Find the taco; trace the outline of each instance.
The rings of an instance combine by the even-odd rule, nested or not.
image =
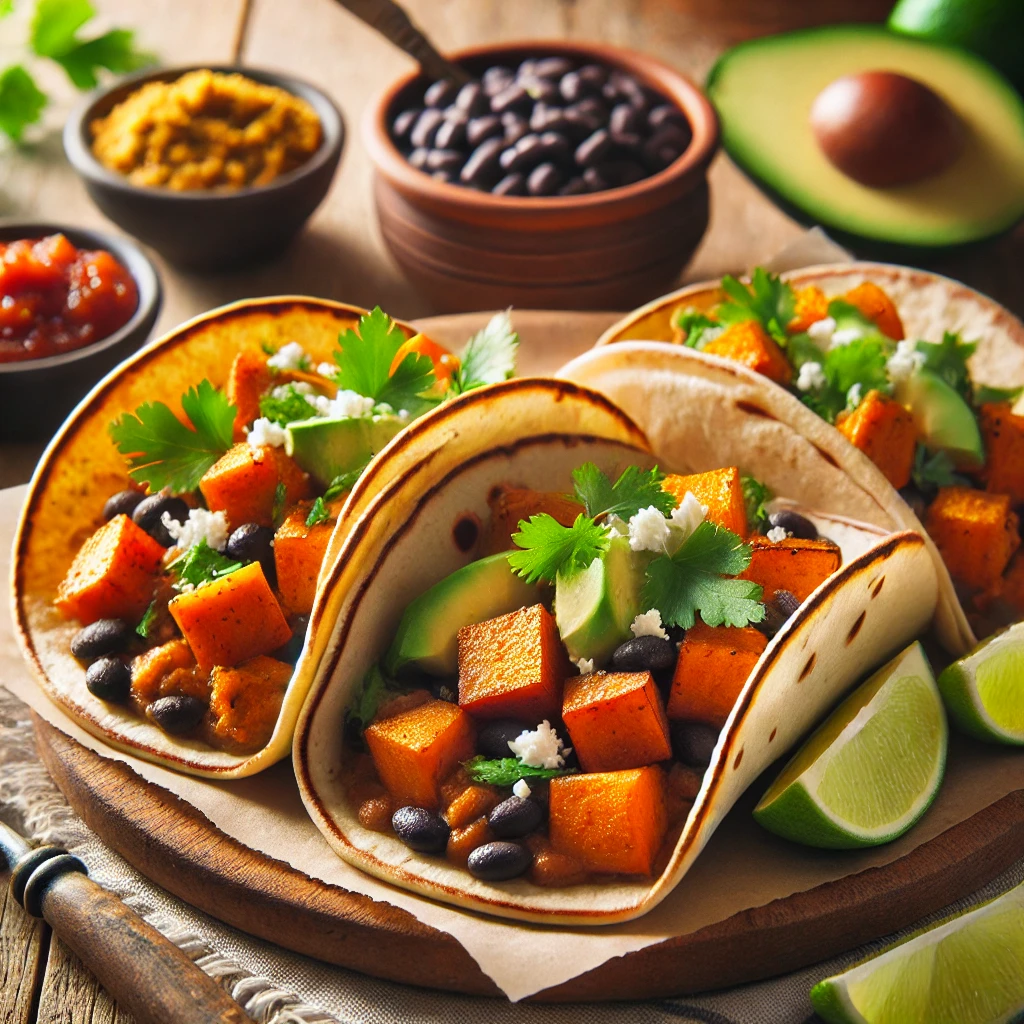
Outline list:
[[[257,772],[288,754],[295,720],[319,654],[314,621],[318,576],[331,559],[335,534],[347,530],[345,498],[374,457],[444,401],[511,375],[517,341],[507,314],[500,314],[457,356],[388,316],[322,300],[286,297],[237,303],[193,320],[148,347],[101,382],[70,417],[41,460],[22,512],[12,570],[15,622],[23,649],[45,692],[87,730],[123,750],[193,774],[232,779]],[[421,458],[429,447],[411,444]]]
[[[769,493],[755,476],[786,460],[795,432],[758,448],[723,430],[714,451],[692,438],[679,462],[597,392],[566,381],[523,379],[460,399],[421,420],[420,441],[436,430],[445,440],[432,457],[390,469],[386,452],[370,470],[390,477],[386,489],[364,494],[372,479],[359,481],[348,501],[366,509],[344,537],[339,556],[322,582],[323,654],[296,728],[294,766],[304,804],[330,845],[345,861],[398,886],[481,912],[540,923],[601,924],[637,917],[652,908],[678,883],[738,796],[820,718],[855,680],[927,626],[934,612],[939,585],[921,535],[816,511]],[[825,486],[857,499],[859,488],[836,466],[829,476],[799,486],[805,497]],[[765,522],[769,512],[790,525],[780,532]],[[702,408],[712,422],[721,410],[710,400]],[[861,507],[885,518],[865,494]]]
[[[739,362],[757,375],[717,373],[717,386],[747,390],[747,380],[760,379],[765,397],[772,382],[790,393],[791,402],[775,392],[771,410],[816,443],[828,448],[886,507],[893,521],[918,530],[922,521],[941,561],[940,639],[957,655],[994,630],[1024,617],[1024,569],[1018,513],[1024,493],[1024,325],[992,300],[954,281],[930,273],[886,265],[861,263],[809,268],[777,277],[757,269],[749,286],[727,276],[720,285],[695,285],[649,304],[608,329],[599,346],[634,339],[669,341],[699,355],[678,370],[685,375],[697,363]],[[735,409],[733,428],[756,433],[758,413]],[[605,374],[613,393],[625,379],[607,364],[584,371]],[[796,407],[798,402],[816,413],[817,424]],[[893,506],[891,487],[898,490],[904,504]],[[838,449],[824,439],[842,437]]]

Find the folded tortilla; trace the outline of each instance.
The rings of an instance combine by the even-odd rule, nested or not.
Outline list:
[[[478,541],[489,514],[488,497],[494,487],[508,484],[548,491],[571,491],[571,470],[588,460],[613,475],[629,464],[684,471],[731,465],[764,476],[771,461],[787,463],[786,443],[777,437],[753,448],[744,434],[722,430],[713,446],[704,434],[676,436],[669,418],[648,440],[626,416],[597,418],[602,396],[564,381],[521,381],[519,389],[493,390],[472,411],[453,405],[432,414],[419,439],[436,430],[446,437],[431,458],[391,467],[385,452],[371,469],[391,481],[382,492],[369,475],[352,491],[351,506],[366,509],[345,535],[323,590],[319,625],[326,646],[296,728],[294,765],[303,801],[317,826],[340,857],[377,877],[445,902],[504,917],[564,925],[606,924],[641,916],[666,896],[683,876],[737,798],[771,762],[785,754],[862,675],[885,660],[926,627],[935,610],[938,588],[933,562],[919,533],[891,530],[868,494],[860,503],[868,522],[801,510],[842,547],[843,565],[811,595],[769,644],[751,674],[723,730],[699,794],[664,869],[657,877],[624,879],[557,889],[539,887],[524,879],[487,884],[441,858],[416,854],[394,837],[364,828],[346,791],[345,713],[356,697],[365,674],[386,650],[405,607],[432,585],[480,555],[479,544],[466,546],[464,523],[476,523]],[[838,483],[855,493],[856,487],[836,464],[829,478],[806,482],[804,492]],[[717,407],[695,389],[689,400],[713,430]],[[655,399],[659,382],[650,375],[650,398]]]

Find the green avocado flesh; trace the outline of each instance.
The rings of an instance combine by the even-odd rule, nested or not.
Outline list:
[[[377,417],[345,418],[314,418],[289,424],[286,435],[286,451],[302,469],[311,474],[324,486],[329,486],[336,477],[360,468],[373,456],[380,452],[403,427],[403,422],[396,417],[386,415]]]
[[[1024,215],[1024,103],[1007,81],[987,64],[967,52],[890,33],[876,26],[834,26],[757,39],[735,47],[721,58],[708,77],[707,91],[721,118],[723,143],[730,156],[758,182],[823,225],[879,241],[926,247],[942,247],[977,240],[1007,229]],[[921,181],[890,188],[873,188],[861,185],[834,167],[821,151],[809,123],[810,108],[820,92],[837,78],[870,70],[894,71],[922,82],[943,98],[965,124],[967,140],[962,153],[943,171]]]
[[[460,629],[534,604],[539,600],[538,586],[527,583],[512,570],[508,563],[508,552],[502,552],[470,563],[446,577],[410,603],[403,614],[394,639],[383,661],[384,671],[393,675],[410,666],[439,677],[455,675],[458,669],[457,634]]]
[[[897,388],[897,398],[909,408],[919,435],[930,450],[946,451],[959,468],[977,468],[984,464],[985,458],[983,442],[975,415],[956,390],[939,377],[927,370],[919,369]]]

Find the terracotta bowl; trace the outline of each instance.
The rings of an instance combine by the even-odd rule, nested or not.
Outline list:
[[[584,62],[598,62],[626,71],[664,94],[684,112],[692,127],[692,142],[672,165],[645,180],[603,192],[567,197],[501,197],[436,180],[411,166],[391,140],[387,129],[397,112],[420,98],[428,81],[419,73],[396,80],[368,109],[364,122],[364,138],[375,167],[375,199],[383,237],[402,270],[439,310],[454,311],[499,308],[511,304],[527,308],[616,309],[634,306],[671,286],[701,240],[708,223],[707,167],[718,147],[719,132],[716,114],[699,89],[678,72],[648,56],[608,46],[544,41],[477,47],[452,56],[476,75],[492,64],[514,64],[530,56],[563,55]]]

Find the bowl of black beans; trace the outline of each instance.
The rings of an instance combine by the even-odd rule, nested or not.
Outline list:
[[[452,55],[473,76],[467,85],[411,74],[393,84],[367,112],[364,135],[375,166],[375,198],[383,237],[405,274],[441,309],[456,311],[516,305],[538,308],[610,309],[631,307],[670,289],[699,242],[708,224],[707,168],[718,147],[718,124],[713,109],[698,88],[669,66],[643,55],[601,44],[545,43],[499,44]]]

